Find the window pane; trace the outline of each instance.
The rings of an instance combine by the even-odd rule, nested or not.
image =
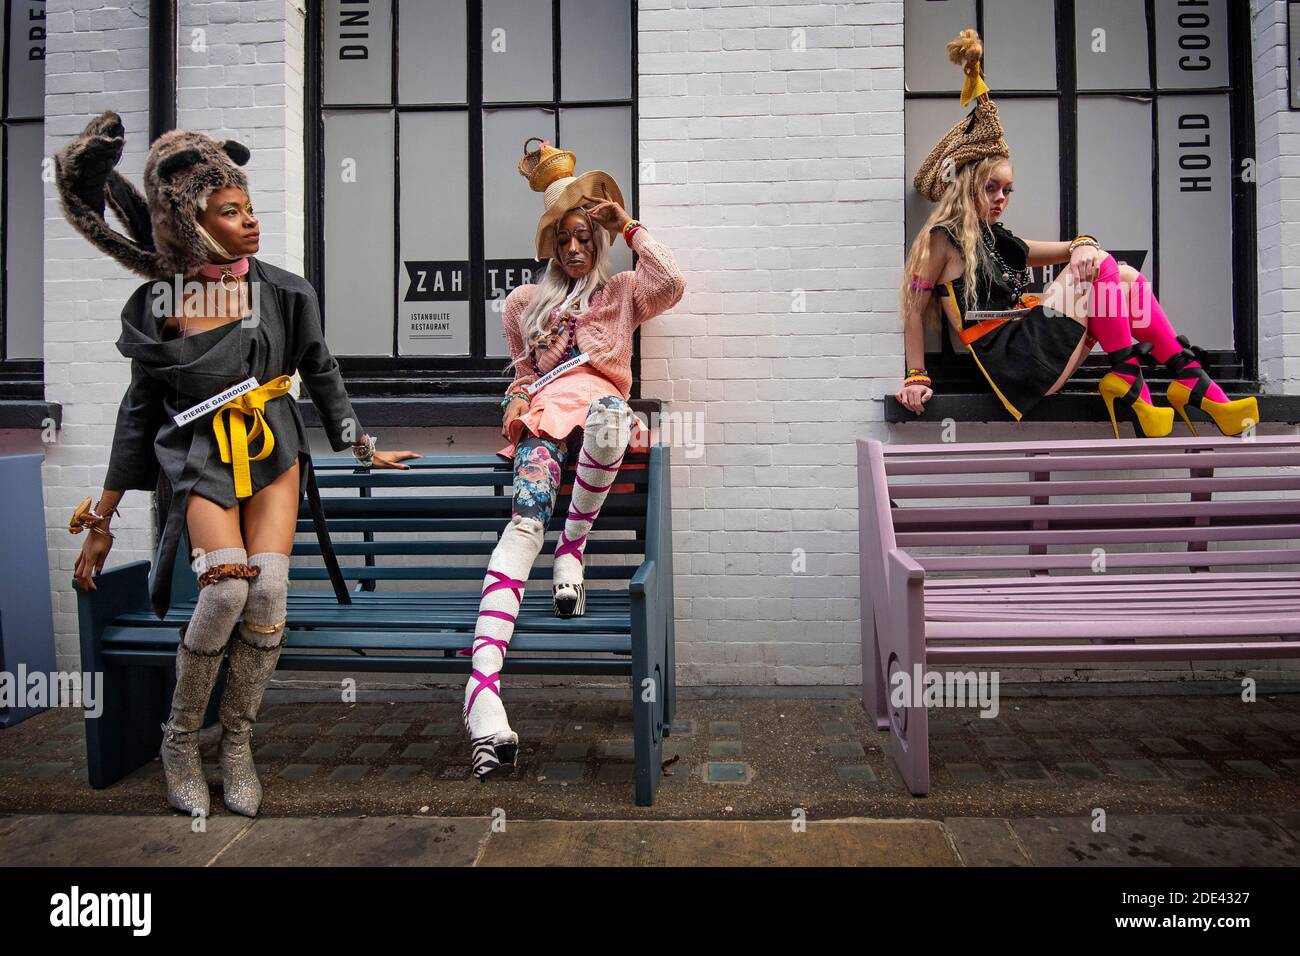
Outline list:
[[[349,3],[344,0],[327,0],[325,5],[323,83],[324,104],[390,103],[392,94],[391,61],[391,4],[380,0],[367,4]]]
[[[1151,81],[1148,58],[1148,40],[1145,4],[1134,0],[1075,0],[1077,85],[1080,90],[1129,89],[1149,89]]]
[[[501,304],[509,290],[535,279],[538,266],[535,256],[535,235],[537,222],[543,211],[543,196],[532,190],[517,168],[525,140],[535,135],[556,143],[554,114],[538,109],[484,110],[483,123],[484,189],[483,206],[486,279],[485,339],[488,356],[507,356],[508,352],[502,328]]]
[[[1152,135],[1150,103],[1116,97],[1081,97],[1078,104],[1078,222],[1080,231],[1097,236],[1105,249],[1151,278],[1154,274],[1152,231],[1152,183],[1145,171],[1149,163]]]
[[[552,24],[552,4],[537,0],[482,0],[483,102],[548,101],[553,99]]]
[[[631,110],[625,107],[609,108],[569,108],[561,111],[558,142],[566,149],[572,150],[578,157],[576,170],[577,174],[596,169],[603,170],[611,175],[621,188],[628,213],[633,216],[632,202],[631,133]],[[613,272],[631,269],[633,263],[631,251],[621,239],[611,245],[610,266]]]
[[[1190,89],[1228,85],[1227,11],[1223,0],[1155,0],[1157,80],[1160,89]]]
[[[464,112],[438,112],[403,113],[399,121],[401,167],[400,202],[401,267],[398,279],[398,347],[401,355],[468,355],[470,350],[469,320],[468,117]]]
[[[45,3],[28,0],[15,0],[11,5],[9,28],[9,49],[8,104],[6,118],[44,117],[44,105]]]
[[[984,0],[984,34],[986,69],[989,84],[995,96],[998,89],[1056,90],[1057,84],[1055,14],[1054,4],[1040,0]],[[936,54],[942,56],[944,48],[936,45]],[[943,62],[955,72],[955,68],[944,57]]]
[[[905,84],[908,91],[958,91],[961,87],[961,73],[947,58],[945,44],[956,37],[962,29],[976,27],[975,0],[945,0],[941,3],[930,0],[905,0],[904,12],[905,68]]]
[[[630,6],[627,0],[561,0],[561,80],[562,96],[567,100],[626,99],[631,97],[631,57]]]
[[[1044,98],[1005,100],[999,102],[999,114],[1012,155],[1016,191],[1005,216],[1006,226],[1023,238],[1055,239],[1060,237],[1060,141],[1057,100]]]
[[[5,232],[7,247],[5,286],[7,299],[6,352],[8,358],[37,359],[43,356],[43,249],[40,239],[43,227],[43,189],[41,181],[43,146],[43,123],[33,122],[10,125],[7,134],[7,180],[5,191]]]
[[[392,355],[394,250],[393,197],[394,156],[393,115],[390,111],[341,112],[324,111],[324,133],[325,333],[335,355]]]
[[[1006,226],[1021,236],[1037,239],[1059,239],[1060,178],[1057,106],[1055,99],[1005,99],[999,102],[999,114],[1012,155],[1016,192],[1005,217]],[[912,100],[907,103],[905,118],[905,154],[908,173],[906,228],[909,243],[923,225],[934,205],[916,192],[910,179],[937,141],[963,114],[953,101]]]
[[[398,61],[398,77],[399,99],[401,103],[464,103],[466,99],[466,0],[399,0]]]
[[[1159,297],[1174,324],[1196,344],[1206,348],[1233,348],[1233,301],[1231,192],[1233,176],[1229,139],[1229,105],[1227,95],[1162,96],[1159,105],[1159,224],[1161,243]]]

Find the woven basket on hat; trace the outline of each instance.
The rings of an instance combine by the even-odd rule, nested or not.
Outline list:
[[[600,170],[590,171],[576,177],[572,174],[577,160],[574,152],[557,149],[544,140],[534,137],[524,142],[524,157],[519,161],[518,169],[534,191],[543,193],[544,211],[538,222],[535,239],[538,259],[552,258],[555,248],[555,226],[568,211],[589,204],[588,197],[613,201],[620,206],[624,205],[623,195],[617,183],[610,174]],[[537,149],[529,151],[529,145],[535,142],[540,144]]]
[[[969,163],[993,157],[1010,158],[1010,150],[1006,141],[996,105],[988,95],[988,88],[983,79],[983,48],[978,32],[968,29],[948,45],[949,59],[962,66],[966,77],[962,92],[961,103],[966,106],[973,97],[978,101],[971,113],[952,127],[938,142],[921,165],[914,179],[914,187],[926,198],[937,202],[962,167]]]

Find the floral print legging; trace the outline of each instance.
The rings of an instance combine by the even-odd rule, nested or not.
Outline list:
[[[537,436],[529,436],[518,443],[514,460],[512,515],[537,519],[545,529],[549,524],[561,479],[561,471],[568,455],[567,443]]]

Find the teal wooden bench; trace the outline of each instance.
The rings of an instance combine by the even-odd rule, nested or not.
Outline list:
[[[469,674],[469,658],[460,653],[471,645],[485,565],[511,510],[512,465],[496,456],[448,456],[414,460],[410,471],[366,471],[347,458],[316,459],[313,478],[321,490],[319,524],[314,523],[311,500],[302,502],[294,555],[319,555],[321,562],[292,568],[286,643],[278,669],[353,674],[377,672]],[[673,593],[669,448],[654,445],[646,455],[628,453],[587,546],[588,611],[581,618],[554,618],[549,583],[559,517],[533,570],[504,669],[506,675],[620,675],[630,679],[637,805],[653,804],[675,703]],[[96,789],[108,786],[157,755],[170,701],[179,628],[192,614],[198,586],[192,569],[177,567],[171,609],[163,621],[153,616],[148,599],[149,562],[140,560],[98,575],[96,591],[78,592],[82,667],[105,674],[103,715],[86,723],[89,781]],[[574,469],[567,465],[555,515],[566,514]],[[328,590],[307,582],[333,583]]]

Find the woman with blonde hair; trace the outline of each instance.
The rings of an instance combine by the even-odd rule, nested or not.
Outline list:
[[[510,728],[500,694],[500,672],[532,566],[540,551],[559,487],[562,466],[576,448],[578,457],[570,505],[554,556],[553,610],[560,618],[584,614],[583,548],[630,442],[640,448],[647,438],[629,406],[633,333],[643,323],[675,306],[686,288],[672,253],[624,210],[622,193],[612,176],[597,170],[574,177],[575,154],[530,138],[518,168],[533,190],[544,193],[544,211],[534,231],[537,257],[548,262],[540,282],[515,288],[505,300],[503,321],[514,375],[503,400],[503,434],[511,442],[498,453],[514,462],[512,516],[489,560],[472,647],[472,671],[465,690],[464,720],[472,742],[472,771],[479,780],[515,762],[519,736]],[[638,256],[635,270],[609,274],[609,242],[621,236]]]
[[[1175,409],[1195,433],[1188,409],[1203,411],[1225,435],[1238,435],[1259,421],[1256,398],[1229,399],[1200,363],[1204,353],[1175,331],[1143,275],[1105,252],[1096,238],[1085,234],[1068,241],[1021,240],[999,222],[1008,207],[1014,187],[1010,151],[983,77],[982,42],[973,29],[947,45],[950,59],[963,67],[966,78],[960,102],[978,101],[970,115],[952,128],[933,149],[913,180],[917,190],[936,204],[909,250],[900,294],[907,370],[896,400],[919,415],[932,395],[932,380],[924,368],[924,321],[942,310],[1005,408],[1017,421],[1045,396],[1058,391],[1098,342],[1106,352],[1112,368],[1098,384],[1117,438],[1117,412],[1132,420],[1136,434],[1153,438],[1171,433]],[[1155,406],[1143,377],[1142,362],[1156,368],[1162,362],[1174,378],[1166,391],[1171,408]],[[1041,297],[1027,295],[1033,266],[1070,263]],[[967,318],[973,313],[1001,313]]]

